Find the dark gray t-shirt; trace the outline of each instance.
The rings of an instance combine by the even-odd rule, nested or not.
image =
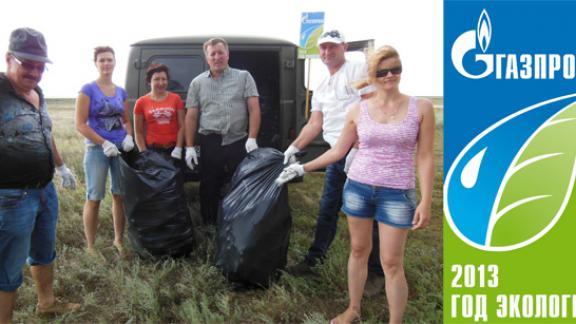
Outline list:
[[[14,189],[32,186],[44,185],[51,181],[54,173],[54,165],[52,153],[52,137],[51,133],[52,123],[48,114],[44,98],[40,88],[36,89],[40,97],[40,106],[38,110],[25,100],[16,94],[5,74],[0,74],[0,188]]]

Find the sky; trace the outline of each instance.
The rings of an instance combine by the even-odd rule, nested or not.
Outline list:
[[[221,0],[217,1],[177,0],[98,0],[94,1],[76,0],[31,0],[21,2],[11,1],[4,4],[2,18],[0,22],[0,50],[5,52],[8,47],[10,32],[19,27],[30,27],[41,31],[47,40],[49,57],[54,63],[49,65],[40,84],[47,97],[58,98],[75,97],[82,85],[95,79],[97,75],[92,59],[93,47],[101,45],[111,45],[116,51],[117,64],[114,76],[114,83],[124,87],[127,60],[131,44],[144,39],[162,37],[196,35],[229,35],[258,36],[285,39],[298,45],[301,13],[323,11],[325,15],[325,29],[337,28],[343,32],[347,41],[374,39],[376,47],[387,44],[393,46],[399,51],[403,64],[401,91],[407,94],[421,96],[442,96],[443,90],[442,67],[443,15],[443,0],[349,0],[345,1],[315,0]],[[320,62],[313,62],[311,89],[327,73]],[[0,71],[6,71],[6,62],[4,58],[0,62]]]

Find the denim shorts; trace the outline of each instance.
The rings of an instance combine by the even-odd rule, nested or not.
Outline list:
[[[120,173],[120,156],[110,158],[105,155],[101,146],[86,146],[86,149],[84,157],[84,166],[86,182],[86,200],[99,201],[104,199],[106,181],[108,172],[110,173],[111,183],[110,187],[112,194],[119,195],[125,195]]]
[[[414,189],[396,189],[369,185],[348,179],[344,187],[343,198],[343,206],[341,210],[349,216],[364,218],[373,218],[382,223],[399,228],[411,228],[416,206],[416,193]]]
[[[49,182],[43,189],[0,189],[0,291],[9,292],[14,291],[21,285],[23,280],[22,269],[26,262],[32,265],[44,265],[51,264],[56,256],[55,248],[56,234],[56,226],[58,218],[58,199],[53,183]]]

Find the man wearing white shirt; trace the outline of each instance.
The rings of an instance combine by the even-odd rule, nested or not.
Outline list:
[[[294,154],[305,148],[322,130],[324,139],[331,147],[335,144],[344,126],[345,119],[350,105],[361,100],[366,94],[354,88],[354,83],[366,78],[366,67],[364,63],[347,61],[345,55],[347,45],[341,32],[337,30],[331,30],[322,34],[318,42],[321,60],[327,67],[330,75],[325,78],[316,90],[312,98],[311,116],[297,138],[284,153],[286,163],[293,159]],[[342,193],[344,184],[346,180],[346,158],[326,167],[323,195],[321,199],[314,240],[304,260],[287,270],[294,275],[311,274],[313,268],[318,262],[322,262],[329,247],[335,237],[339,212],[342,205]],[[379,244],[377,226],[373,234],[373,246],[369,261],[369,276],[366,286],[366,295],[374,295],[382,289],[384,283],[382,270],[379,258]],[[349,159],[354,158],[352,150]]]

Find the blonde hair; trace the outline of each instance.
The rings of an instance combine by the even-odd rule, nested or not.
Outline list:
[[[363,88],[376,81],[376,73],[378,66],[383,60],[391,58],[396,58],[400,59],[399,54],[395,48],[389,45],[385,45],[378,48],[377,50],[370,54],[367,60],[367,71],[368,77],[364,80],[362,80],[356,83],[355,88],[359,89]]]

